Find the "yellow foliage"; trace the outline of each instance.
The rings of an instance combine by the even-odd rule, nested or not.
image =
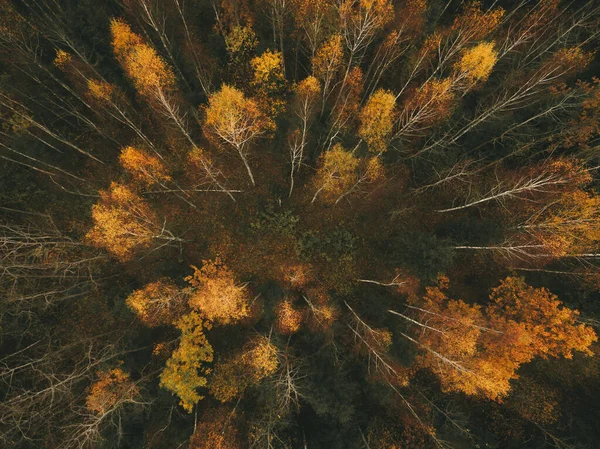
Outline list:
[[[370,97],[366,104],[362,109],[359,116],[360,124],[358,135],[367,143],[369,150],[375,153],[381,153],[387,150],[387,143],[392,131],[394,122],[394,117],[395,97],[391,92],[379,89]]]
[[[113,182],[108,191],[100,191],[100,201],[92,207],[92,217],[94,221],[94,227],[87,233],[87,239],[96,246],[105,248],[110,252],[123,261],[131,259],[135,250],[149,247],[155,235],[155,225],[157,218],[146,202],[127,187]]]
[[[274,374],[278,367],[277,349],[271,341],[265,337],[261,336],[256,338],[248,345],[247,350],[243,352],[241,359],[250,369],[249,377],[251,378],[253,384],[257,384],[263,379]]]
[[[222,324],[228,324],[239,321],[249,316],[250,312],[248,292],[244,285],[237,284],[231,271],[222,263],[220,259],[216,257],[215,261],[204,261],[201,270],[193,266],[194,274],[185,279],[192,287],[192,292],[189,301],[191,307],[201,312],[210,320]]]
[[[314,76],[322,80],[326,80],[329,78],[340,69],[343,61],[344,54],[341,35],[335,34],[328,39],[318,50],[312,61],[312,68]]]
[[[498,58],[498,53],[494,49],[494,42],[483,42],[472,48],[465,51],[458,65],[459,72],[473,82],[484,81],[488,78]]]
[[[258,41],[254,32],[250,26],[242,26],[236,25],[225,35],[225,42],[226,48],[229,53],[231,58],[235,61],[240,59],[251,52],[254,51],[258,44]]]
[[[91,97],[97,100],[104,101],[109,101],[114,91],[114,87],[110,84],[106,82],[102,81],[98,81],[90,79],[88,82],[88,92]]]
[[[281,86],[285,81],[285,77],[283,73],[283,60],[281,52],[277,51],[266,50],[263,54],[252,59],[251,64],[254,72],[253,79],[251,83],[254,87],[264,88],[266,91],[271,92],[281,88]]]
[[[264,115],[255,101],[246,97],[243,92],[225,83],[220,90],[210,96],[206,113],[205,126],[208,132],[214,134],[227,143],[238,149],[254,138],[273,128],[275,124]]]
[[[385,176],[385,168],[379,157],[375,156],[368,159],[366,166],[366,177],[368,182],[374,182],[383,179]]]
[[[316,177],[315,182],[326,202],[335,200],[353,186],[357,180],[357,169],[359,165],[359,160],[351,153],[343,148],[340,144],[336,144],[333,148],[322,155]]]
[[[309,76],[304,79],[297,84],[296,89],[296,94],[300,97],[302,101],[311,101],[319,96],[321,92],[321,86],[318,79],[313,76]]]
[[[56,54],[56,56],[53,62],[56,67],[63,69],[72,59],[72,55],[62,50],[58,50]]]
[[[171,178],[167,173],[167,169],[163,163],[158,157],[150,155],[145,152],[130,146],[122,149],[119,159],[120,163],[133,177],[137,181],[141,184],[147,186],[157,183],[168,182]]]
[[[283,112],[285,105],[285,100],[283,96],[286,83],[283,67],[283,61],[282,52],[267,50],[263,54],[252,59],[251,64],[253,71],[253,78],[250,84],[255,90],[259,99],[263,105],[263,109],[269,111],[272,116],[276,116]]]
[[[126,302],[130,309],[134,311],[142,322],[148,326],[152,327],[164,324],[170,324],[177,316],[178,312],[182,309],[181,304],[177,301],[180,297],[179,290],[172,281],[166,279],[150,283],[146,285],[141,289],[135,291],[127,297]]]
[[[158,90],[169,91],[175,87],[175,76],[172,70],[153,48],[142,41],[141,37],[132,32],[130,26],[121,19],[111,19],[111,27],[112,45],[117,59],[126,73],[133,82],[138,92],[144,96],[151,97],[155,95]]]
[[[212,396],[223,403],[231,400],[240,394],[248,387],[259,384],[265,378],[274,374],[278,367],[277,348],[265,337],[259,336],[248,343],[241,351],[230,358],[217,363],[209,384],[209,390]]]
[[[206,376],[210,371],[205,365],[213,361],[213,349],[204,334],[204,329],[210,329],[210,324],[203,321],[199,314],[193,312],[176,321],[176,325],[182,333],[179,346],[172,354],[160,376],[160,386],[168,390],[179,397],[181,406],[190,414],[194,407],[203,397],[197,393],[197,388],[206,386]]]

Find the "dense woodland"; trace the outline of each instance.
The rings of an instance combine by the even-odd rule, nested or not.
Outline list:
[[[456,0],[0,0],[0,447],[22,449],[256,449],[597,448],[600,440],[600,368],[597,329],[600,324],[600,123],[599,36],[599,1],[520,0],[463,2]]]

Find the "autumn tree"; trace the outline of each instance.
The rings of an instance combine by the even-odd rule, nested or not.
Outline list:
[[[600,365],[596,357],[596,308],[591,300],[599,289],[600,231],[597,154],[600,90],[593,61],[600,9],[594,0],[501,2],[426,0],[106,0],[100,1],[0,0],[0,283],[0,446],[76,449],[187,445],[192,449],[380,447],[384,449],[438,447],[595,445],[593,402],[598,393]]]
[[[296,31],[300,36],[300,40],[312,59],[315,55],[316,51],[326,38],[327,34],[336,22],[335,11],[333,2],[326,0],[294,0],[295,11],[294,18]]]
[[[240,433],[236,425],[236,421],[235,410],[231,411],[223,406],[216,409],[210,409],[206,412],[197,426],[190,440],[190,449],[242,449],[242,443]]]
[[[380,180],[385,173],[380,161],[377,157],[360,159],[348,151],[343,148],[340,144],[336,144],[332,149],[324,153],[321,157],[320,165],[314,180],[317,189],[312,199],[313,204],[320,195],[325,203],[336,203],[350,194],[357,192],[361,186]]]
[[[200,312],[210,320],[220,324],[229,324],[240,320],[250,315],[250,299],[246,285],[238,283],[235,279],[233,272],[217,257],[214,261],[204,261],[200,269],[193,266],[194,274],[186,278],[191,287],[190,292],[189,305]]]
[[[489,77],[498,58],[498,53],[494,48],[494,42],[483,42],[472,48],[464,51],[460,59],[455,68],[459,82],[464,79],[468,87],[473,85],[478,82],[483,82]]]
[[[96,414],[105,414],[111,409],[139,395],[139,390],[136,386],[130,379],[129,375],[119,368],[116,368],[109,371],[99,373],[98,380],[90,386],[86,399],[86,406],[89,411]]]
[[[313,75],[323,83],[322,94],[322,104],[321,113],[323,113],[326,101],[330,95],[333,89],[336,85],[336,79],[342,67],[344,56],[344,51],[342,41],[342,36],[335,34],[330,37],[327,42],[323,44],[312,58],[312,67]]]
[[[510,380],[516,378],[517,369],[537,356],[545,358],[549,356],[571,358],[574,350],[590,354],[590,346],[597,338],[592,328],[578,323],[576,319],[578,312],[562,307],[557,298],[544,288],[537,289],[527,285],[522,278],[508,277],[490,293],[491,304],[483,310],[478,306],[472,306],[460,301],[448,299],[445,292],[448,284],[444,281],[437,287],[428,288],[422,302],[414,303],[409,306],[417,313],[417,319],[392,311],[416,327],[417,338],[402,334],[423,350],[418,363],[429,368],[438,375],[444,389],[464,392],[471,395],[482,395],[495,400],[500,400],[510,392]]]
[[[146,404],[139,400],[140,392],[136,384],[132,382],[129,375],[119,368],[98,373],[98,380],[88,388],[85,405],[86,411],[81,413],[81,421],[72,423],[63,430],[67,437],[62,445],[66,448],[82,448],[89,447],[102,442],[104,434],[111,426],[113,431],[119,432],[119,423],[122,419],[125,406],[130,405],[142,406]]]
[[[170,324],[177,319],[184,307],[184,301],[182,293],[174,284],[171,280],[166,279],[147,284],[142,288],[133,292],[127,297],[126,302],[130,309],[135,312],[139,319],[146,325],[152,327],[164,324]]]
[[[552,357],[559,357],[572,358],[574,350],[591,355],[590,345],[597,340],[594,330],[588,326],[578,322],[579,312],[564,307],[557,297],[545,288],[535,288],[526,284],[523,278],[508,277],[492,290],[490,296],[491,304],[486,308],[491,324],[518,322],[529,337],[527,344],[529,351],[535,355],[543,358]]]
[[[253,69],[253,78],[250,84],[256,93],[256,97],[261,105],[261,110],[269,112],[269,116],[273,118],[277,117],[284,111],[285,105],[285,96],[286,82],[284,72],[283,57],[281,52],[274,52],[267,50],[261,55],[256,57],[251,60],[251,65]]]
[[[108,190],[100,191],[100,201],[92,207],[92,217],[94,221],[94,225],[87,235],[87,239],[96,246],[104,248],[118,258],[125,261],[131,259],[137,251],[150,249],[154,250],[181,240],[173,235],[165,226],[165,222],[160,222],[158,217],[146,202],[128,187],[113,182]],[[153,248],[155,242],[160,243]]]
[[[387,150],[387,143],[391,135],[393,128],[394,118],[395,96],[389,92],[382,90],[377,90],[369,99],[360,112],[360,127],[357,134],[367,143],[369,150],[377,154],[382,153]]]
[[[227,402],[238,396],[251,386],[256,386],[265,378],[274,374],[278,367],[277,348],[269,339],[263,336],[258,336],[249,342],[241,351],[226,359],[219,361],[216,365],[209,383],[209,391],[211,395],[221,402]]]
[[[164,162],[157,157],[135,148],[129,145],[122,150],[119,159],[121,164],[132,176],[139,183],[146,186],[150,186],[154,184],[158,184],[162,186],[172,178],[167,172]]]
[[[138,92],[143,96],[150,98],[154,98],[159,94],[171,91],[175,88],[175,77],[171,69],[161,58],[153,48],[146,44],[137,34],[133,33],[129,25],[121,19],[113,19],[111,23],[112,45],[116,56],[126,73],[131,79]]]
[[[204,333],[205,329],[209,330],[211,326],[209,322],[203,320],[198,313],[194,312],[181,317],[174,325],[182,332],[178,348],[172,354],[160,376],[160,386],[170,391],[180,399],[179,404],[190,414],[193,408],[203,398],[196,389],[206,386],[206,375],[210,372],[206,365],[213,361],[213,350]]]
[[[157,106],[161,114],[175,127],[191,146],[192,150],[198,147],[198,143],[193,137],[186,119],[185,105],[178,97],[175,77],[172,70],[153,48],[144,42],[141,37],[131,31],[129,25],[120,19],[112,19],[111,24],[112,46],[116,56],[126,73],[132,80],[137,90],[144,98]],[[230,191],[225,187],[218,171],[214,167],[209,158],[204,157],[197,159],[206,177],[216,186],[218,191],[225,192],[234,200]],[[240,147],[235,147],[240,151]]]
[[[244,164],[253,186],[255,182],[248,160],[249,148],[252,141],[264,134],[274,126],[259,108],[255,101],[246,97],[243,93],[234,87],[227,85],[223,85],[220,91],[209,97],[209,103],[206,109],[205,130],[227,146],[235,150]]]
[[[299,329],[302,323],[303,315],[301,311],[294,307],[290,300],[285,300],[278,304],[275,311],[276,315],[276,328],[279,333],[286,335],[296,333]]]
[[[291,196],[294,186],[294,176],[299,169],[303,162],[305,157],[305,151],[308,141],[308,132],[313,118],[316,112],[316,108],[321,91],[321,86],[318,80],[313,76],[309,76],[296,85],[295,92],[294,111],[300,122],[300,128],[293,131],[290,140],[290,160],[291,164],[290,175],[290,187],[289,196]]]

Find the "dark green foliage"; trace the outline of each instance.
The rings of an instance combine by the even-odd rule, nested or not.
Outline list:
[[[397,265],[410,267],[414,269],[418,276],[430,281],[434,280],[438,274],[446,272],[452,263],[455,253],[449,241],[439,238],[434,235],[421,233],[410,233],[394,238],[390,245],[390,257]]]

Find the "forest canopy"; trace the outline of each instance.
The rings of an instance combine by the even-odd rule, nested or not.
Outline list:
[[[600,323],[600,58],[600,5],[597,1],[517,0],[0,0],[0,447],[20,449],[256,449],[595,448],[600,437],[600,369],[598,335]]]

